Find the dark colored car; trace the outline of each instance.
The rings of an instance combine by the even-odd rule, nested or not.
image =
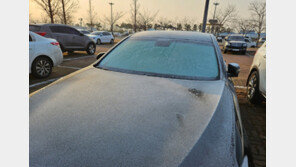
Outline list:
[[[213,35],[195,32],[145,31],[127,37],[105,54],[99,54],[99,60],[92,65],[66,77],[43,89],[30,95],[30,166],[113,166],[137,167],[142,166],[204,166],[208,167],[225,166],[229,167],[248,166],[251,159],[246,136],[241,120],[239,106],[234,87],[230,77],[238,76],[239,66],[233,63],[228,65],[228,72],[217,42]]]
[[[226,53],[229,51],[238,52],[242,52],[240,53],[246,54],[247,48],[247,43],[245,41],[245,37],[243,35],[233,34],[232,35],[228,35],[227,38],[226,36],[223,44],[223,49],[225,54]]]
[[[63,52],[68,51],[68,52],[79,51],[87,51],[88,54],[94,54],[96,50],[96,45],[92,39],[91,39],[86,35],[85,35],[74,28],[66,25],[58,24],[40,24],[36,25],[29,25],[29,29],[34,32],[45,37],[56,39],[60,44],[61,48]]]

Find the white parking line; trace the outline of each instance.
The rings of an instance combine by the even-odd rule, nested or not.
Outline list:
[[[64,60],[62,61],[67,61],[74,60],[87,58],[94,57],[95,59],[95,56],[94,55],[90,55],[88,56],[84,56],[73,58],[62,59]]]
[[[61,78],[53,78],[55,79],[46,80],[48,81],[43,81],[38,83],[32,84],[28,87],[32,88],[40,85],[42,85],[53,82]]]
[[[234,86],[235,88],[242,89],[247,89],[247,87],[245,86]]]
[[[56,67],[68,68],[78,70],[83,68],[78,67],[64,66],[59,65],[59,66]]]

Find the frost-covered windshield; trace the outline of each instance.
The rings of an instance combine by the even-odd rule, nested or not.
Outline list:
[[[214,46],[207,44],[203,44],[192,41],[186,41],[171,39],[149,39],[129,38],[119,45],[106,56],[101,61],[98,66],[100,68],[111,70],[126,72],[131,72],[143,74],[148,74],[180,78],[214,78],[218,77],[219,70]]]

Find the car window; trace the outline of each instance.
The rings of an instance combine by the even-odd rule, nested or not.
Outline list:
[[[54,33],[65,33],[65,31],[64,27],[60,26],[49,26],[50,30]]]
[[[200,78],[217,78],[219,72],[216,54],[214,46],[206,44],[202,44],[183,40],[163,39],[155,39],[129,38],[118,46],[104,57],[102,61],[100,62],[98,67],[100,68],[118,71],[133,72],[137,73],[152,74],[170,77],[197,79]]]
[[[84,34],[90,34],[90,32],[86,31],[80,31]]]
[[[112,35],[108,32],[103,32],[102,34],[105,36]]]
[[[73,28],[69,27],[64,27],[65,31],[65,33],[70,34],[76,35],[80,35],[79,31]]]
[[[240,41],[244,41],[245,38],[242,36],[229,36],[228,38],[229,40]]]
[[[35,25],[29,25],[29,30],[35,32],[37,32],[41,30],[41,26]]]

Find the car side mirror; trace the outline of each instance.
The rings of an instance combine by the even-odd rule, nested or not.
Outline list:
[[[102,57],[105,53],[106,52],[100,52],[97,56],[96,58],[97,60]]]
[[[238,77],[238,76],[240,72],[240,66],[236,63],[229,63],[228,66],[228,71],[227,72],[229,77]]]

